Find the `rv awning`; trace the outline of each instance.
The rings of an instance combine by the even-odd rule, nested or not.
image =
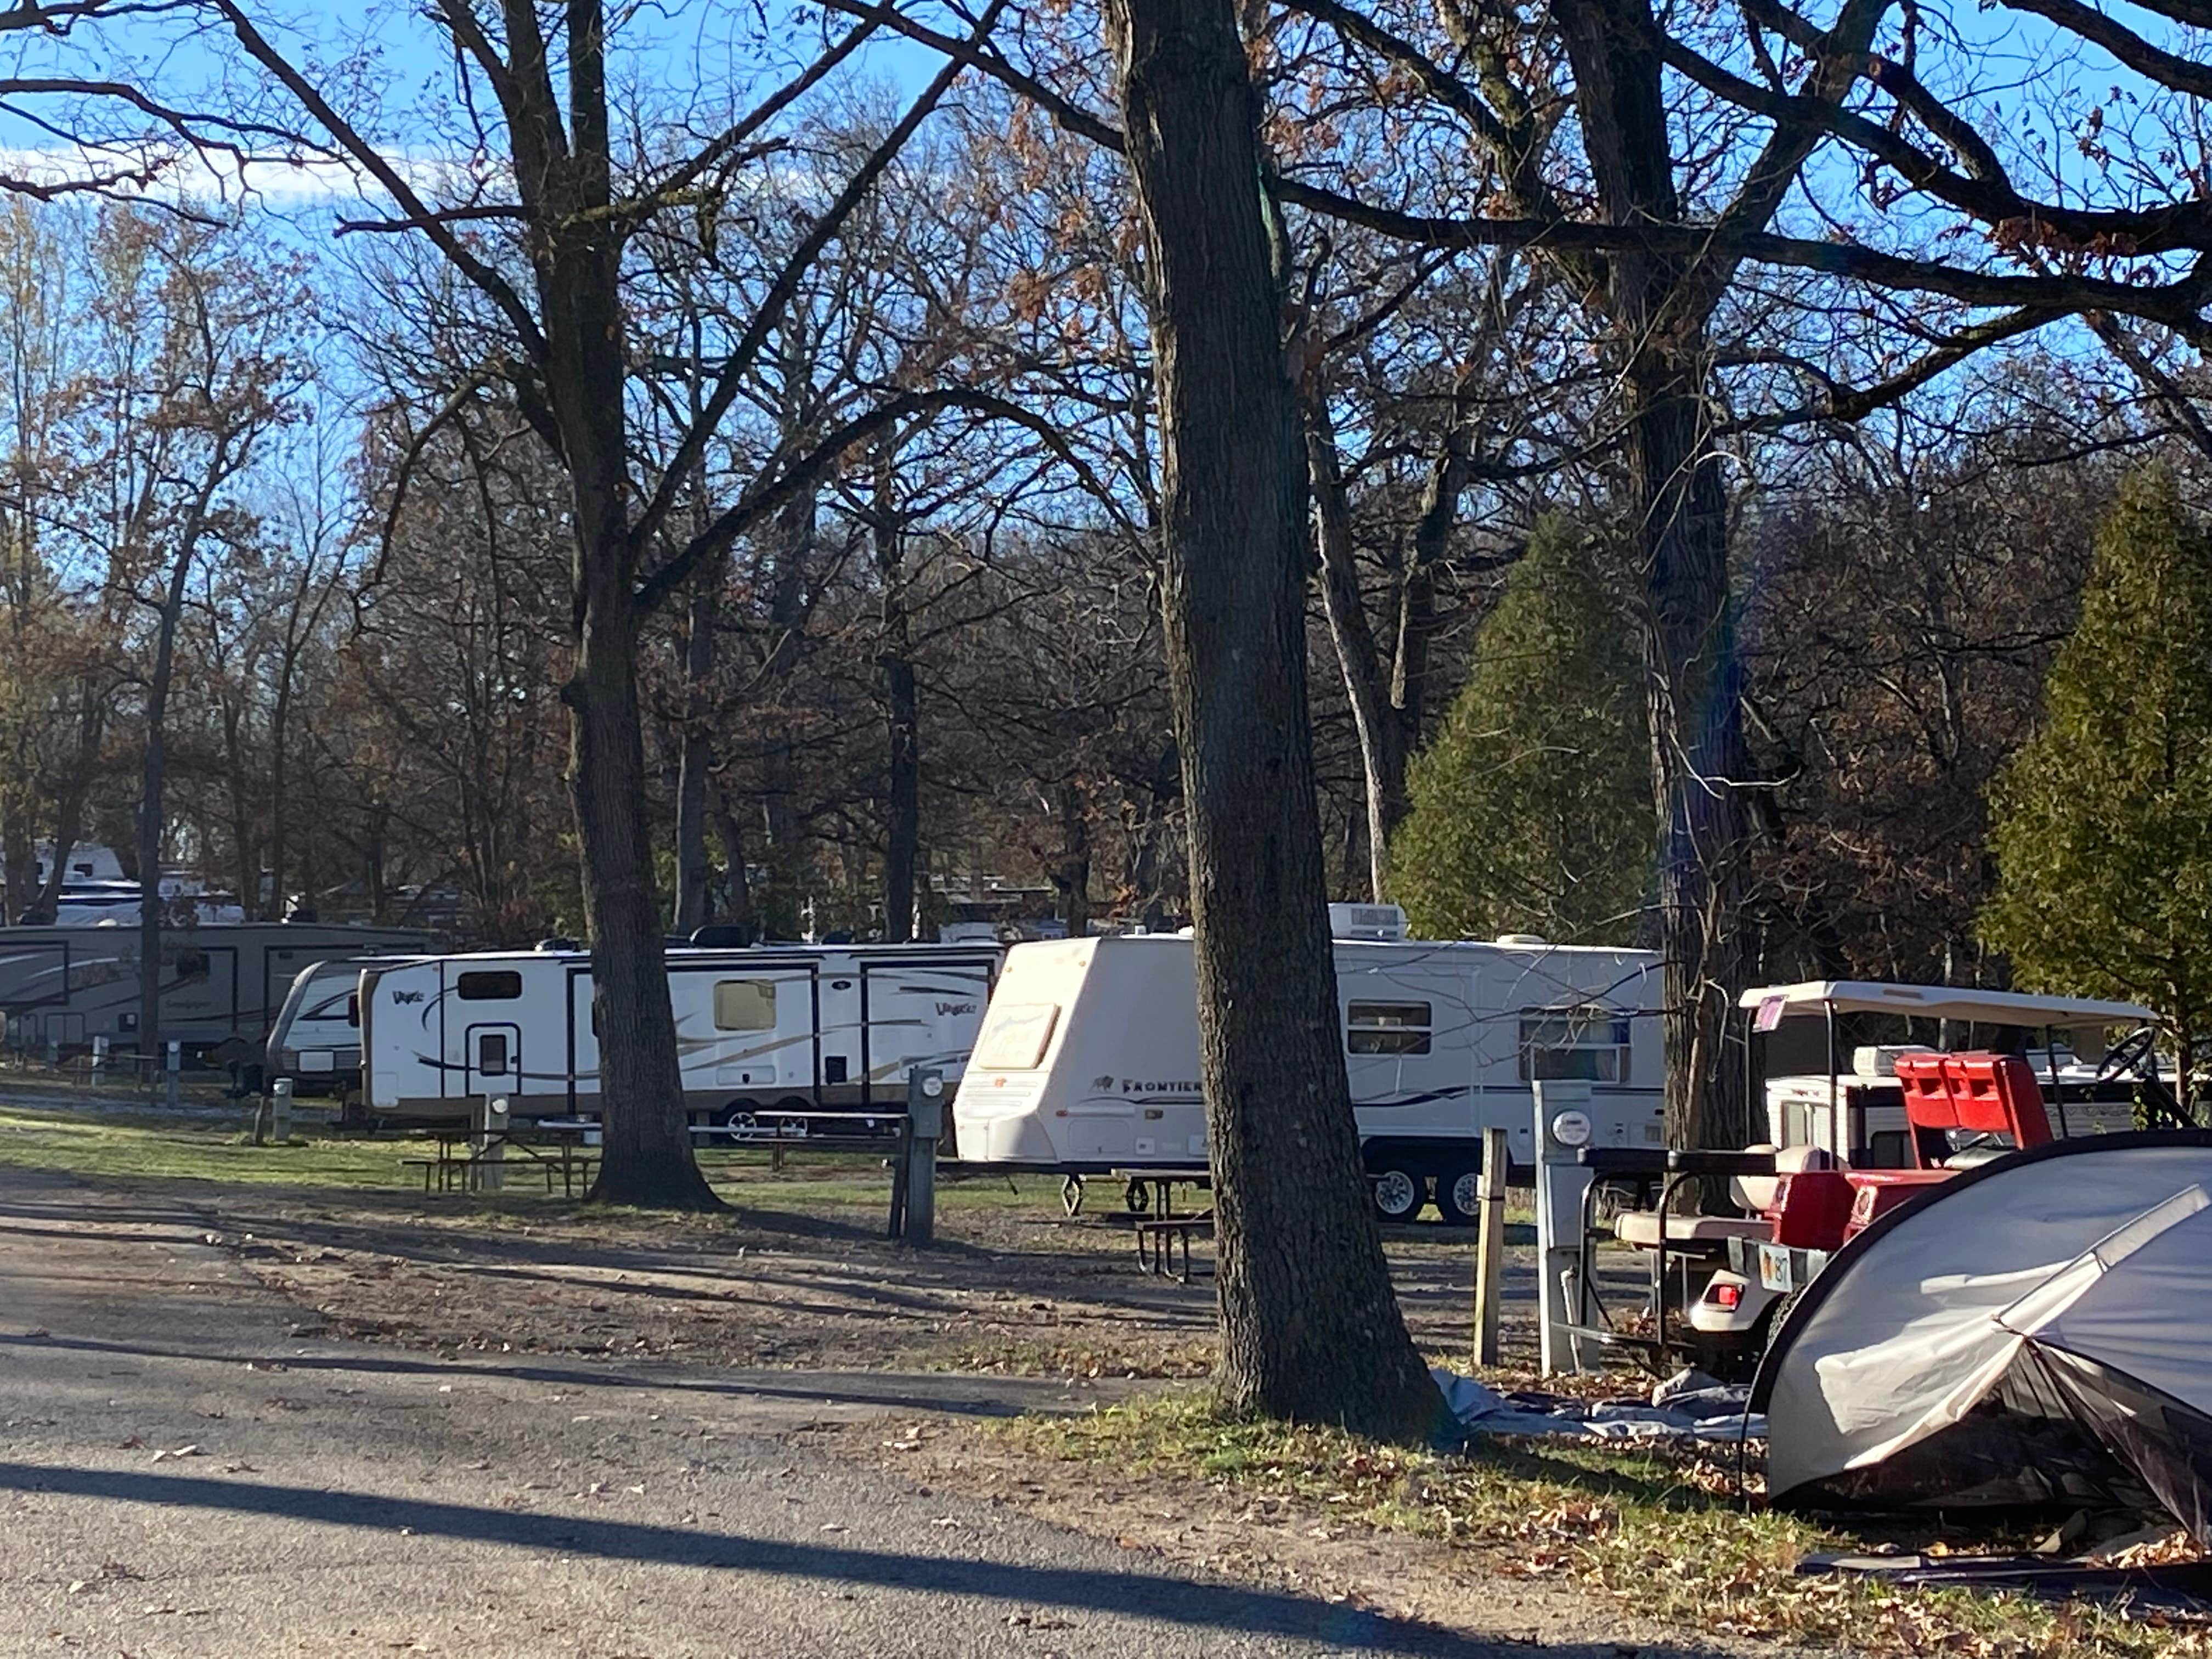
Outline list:
[[[1825,1013],[1882,1012],[2012,1026],[2074,1029],[2088,1026],[2153,1024],[2156,1017],[2150,1009],[2132,1003],[2000,992],[1972,988],[1907,985],[1864,981],[1809,981],[1751,988],[1740,996],[1739,1007],[1762,1010],[1762,1024],[1777,1018]]]

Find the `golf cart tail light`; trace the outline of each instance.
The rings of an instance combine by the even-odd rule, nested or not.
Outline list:
[[[1723,1309],[1734,1310],[1741,1304],[1741,1286],[1729,1283],[1715,1283],[1711,1287],[1711,1296],[1713,1302]]]

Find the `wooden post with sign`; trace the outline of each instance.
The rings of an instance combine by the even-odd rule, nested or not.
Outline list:
[[[1501,1127],[1489,1127],[1484,1130],[1484,1152],[1479,1195],[1477,1256],[1474,1287],[1474,1364],[1479,1366],[1494,1366],[1500,1363],[1500,1300],[1509,1152],[1507,1130]]]

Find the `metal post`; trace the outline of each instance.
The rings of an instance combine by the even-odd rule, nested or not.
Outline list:
[[[101,1033],[92,1037],[90,1081],[95,1085],[103,1085],[109,1056],[110,1037]]]
[[[471,1153],[477,1185],[481,1191],[502,1190],[505,1137],[510,1122],[510,1101],[506,1097],[494,1097],[488,1093],[480,1099],[476,1111],[475,1134]]]
[[[179,1040],[170,1040],[166,1046],[167,1086],[167,1104],[173,1110],[180,1107],[181,1070],[181,1043]]]
[[[270,1138],[277,1145],[286,1145],[291,1140],[295,1080],[289,1077],[276,1079],[268,1092],[270,1115]]]
[[[908,1106],[908,1128],[904,1187],[904,1236],[910,1243],[928,1244],[933,1241],[935,1161],[944,1127],[945,1079],[940,1070],[916,1067],[909,1074]]]
[[[1474,1363],[1479,1366],[1495,1366],[1500,1363],[1500,1295],[1509,1152],[1507,1129],[1500,1126],[1486,1127],[1478,1207],[1477,1262],[1474,1291]]]
[[[1537,1080],[1532,1084],[1536,1151],[1540,1355],[1542,1373],[1547,1376],[1591,1369],[1570,1328],[1581,1304],[1583,1200],[1593,1176],[1577,1160],[1580,1149],[1592,1141],[1591,1085],[1583,1080]]]

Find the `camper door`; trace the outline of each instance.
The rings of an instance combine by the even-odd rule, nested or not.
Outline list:
[[[598,1093],[599,1040],[592,977],[586,966],[573,966],[568,969],[566,994],[568,1039],[566,1086],[571,1115],[578,1110],[578,1096]]]
[[[520,1017],[523,991],[523,974],[514,968],[462,969],[453,981],[453,1006],[447,1028],[458,1026],[462,1035],[461,1071],[465,1093],[471,1097],[511,1095],[520,1092],[522,1071],[522,1032]]]

